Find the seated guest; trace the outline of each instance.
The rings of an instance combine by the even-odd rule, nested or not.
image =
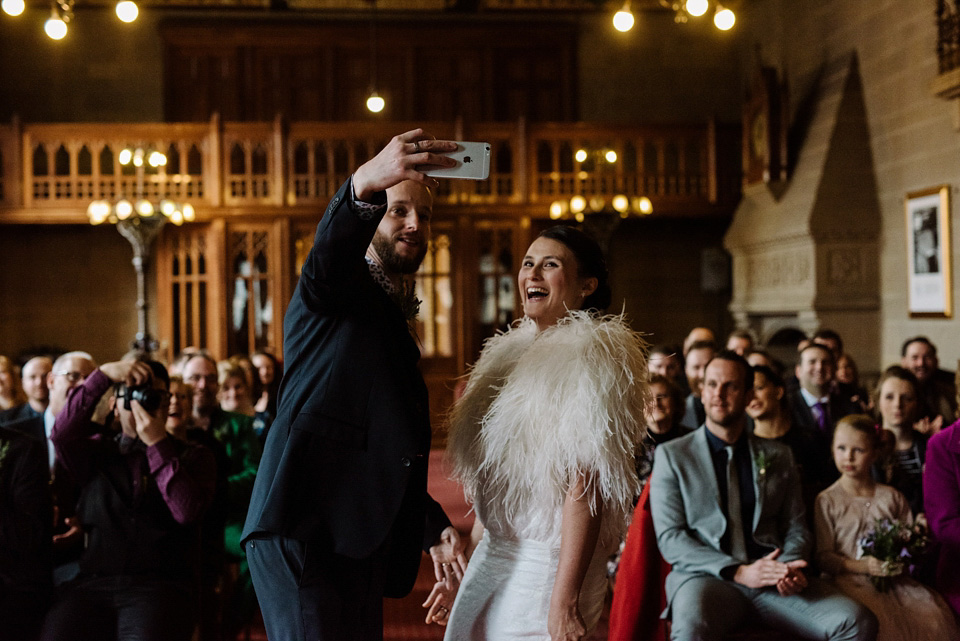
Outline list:
[[[218,403],[219,381],[216,362],[206,354],[198,353],[186,360],[182,366],[183,378],[193,388],[193,421],[196,426],[209,432],[225,447],[229,458],[229,467],[227,472],[228,496],[224,537],[224,546],[229,566],[225,581],[224,598],[230,601],[224,611],[224,635],[230,639],[249,619],[256,609],[256,600],[240,539],[240,535],[246,514],[261,455],[261,448],[253,428],[253,417],[222,409]]]
[[[683,341],[683,352],[684,358],[688,354],[693,344],[697,342],[709,342],[716,345],[716,337],[711,329],[704,327],[694,327]]]
[[[920,408],[918,419],[923,421],[918,427],[926,433],[934,433],[944,426],[952,423],[956,417],[957,409],[956,395],[957,391],[951,374],[940,369],[936,346],[925,336],[916,336],[905,341],[902,347],[901,365],[912,372],[917,379]]]
[[[800,388],[789,398],[792,410],[792,421],[794,425],[810,429],[822,435],[826,435],[829,442],[835,422],[844,416],[857,412],[860,408],[848,399],[837,394],[832,385],[835,374],[835,363],[832,352],[824,345],[817,343],[812,343],[800,352],[800,362],[796,365],[795,372]]]
[[[38,633],[49,601],[51,585],[51,540],[52,510],[48,487],[49,479],[46,449],[41,441],[12,430],[0,427],[0,637],[6,641],[33,641]]]
[[[805,522],[798,475],[789,447],[775,441],[757,438],[746,432],[746,408],[753,396],[753,371],[741,356],[724,350],[707,364],[703,387],[703,400],[706,413],[705,425],[694,432],[658,447],[649,486],[652,516],[659,549],[672,568],[665,582],[667,606],[663,616],[671,616],[673,640],[719,641],[749,622],[812,639],[875,639],[878,621],[868,610],[821,581],[803,575],[812,542]]]
[[[925,511],[937,554],[934,581],[934,585],[945,598],[956,615],[960,617],[960,523],[960,420],[931,437],[928,443],[926,454],[926,466],[923,478],[923,490]]]
[[[903,568],[892,569],[881,559],[863,554],[859,542],[881,518],[908,524],[913,523],[913,515],[905,497],[893,487],[877,483],[871,475],[871,468],[880,453],[880,440],[872,419],[865,415],[852,415],[840,420],[836,427],[833,438],[833,460],[841,474],[840,479],[817,497],[815,515],[818,563],[844,593],[870,608],[879,620],[879,641],[923,641],[960,639],[960,631],[949,608],[938,594],[905,574]],[[888,591],[881,592],[871,584],[871,577],[892,576]]]
[[[655,449],[661,444],[689,433],[691,430],[680,423],[684,399],[680,390],[670,379],[658,374],[651,374],[649,382],[651,401],[646,417],[647,431],[642,435],[643,452],[637,458],[637,470],[641,483],[641,489],[647,482],[652,471]]]
[[[835,364],[832,351],[823,344],[811,342],[800,353],[800,361],[795,368],[799,388],[787,395],[791,411],[791,423],[793,427],[813,433],[817,448],[817,459],[822,462],[815,477],[808,476],[807,480],[813,484],[817,494],[837,479],[837,471],[829,464],[832,433],[835,422],[844,416],[860,412],[860,405],[838,394],[834,387]]]
[[[743,356],[752,367],[763,366],[767,367],[774,371],[778,376],[782,376],[783,366],[764,350],[756,349],[752,349]]]
[[[52,368],[52,360],[47,357],[35,357],[26,362],[21,371],[21,386],[26,398],[26,402],[22,404],[0,412],[0,425],[36,417],[42,416],[49,402],[49,390],[47,384],[47,377]]]
[[[834,362],[838,361],[840,357],[844,352],[844,345],[841,336],[834,330],[824,328],[816,331],[811,338],[811,341],[816,344],[822,345],[828,348],[833,356]]]
[[[249,372],[242,366],[238,364],[242,361],[234,357],[227,361],[222,361],[218,364],[219,380],[219,388],[218,399],[223,410],[249,416],[253,418],[252,426],[261,446],[265,440],[266,432],[273,417],[266,412],[258,412],[253,403],[253,399],[259,397],[260,391],[259,384],[251,384],[251,377],[256,379],[256,371]]]
[[[103,365],[70,394],[67,405],[58,417],[52,436],[62,466],[82,488],[78,515],[87,540],[80,562],[80,576],[63,586],[43,625],[43,641],[130,639],[173,641],[190,639],[194,625],[195,587],[197,580],[196,555],[199,543],[199,522],[214,496],[216,467],[211,452],[205,448],[191,446],[169,436],[165,429],[169,395],[167,371],[160,363],[129,360]],[[101,399],[119,382],[116,412],[121,432],[111,437],[91,419]]]
[[[227,361],[232,366],[239,367],[244,371],[246,379],[248,383],[251,400],[251,404],[258,398],[261,391],[259,385],[259,380],[257,376],[256,368],[252,361],[251,357],[246,354],[238,353],[229,357]]]
[[[678,346],[670,345],[656,345],[650,350],[648,358],[648,371],[652,374],[658,374],[670,380],[682,390],[685,396],[690,391],[686,388],[688,384],[684,375],[684,363]],[[682,418],[682,410],[680,413]]]
[[[873,402],[866,390],[860,383],[859,370],[855,360],[848,354],[844,353],[838,358],[835,378],[839,390],[846,393],[852,401],[859,404],[863,413],[869,413],[873,408]]]
[[[26,397],[19,385],[18,380],[13,361],[6,356],[0,355],[0,410],[8,410],[18,406],[26,402]]]
[[[735,330],[728,335],[725,348],[738,354],[744,356],[753,349],[754,343],[752,335],[747,330]]]
[[[221,408],[227,412],[232,412],[251,417],[255,414],[251,393],[251,389],[248,374],[240,365],[229,360],[219,362],[217,367],[219,388],[217,398]]]
[[[652,471],[655,451],[658,445],[689,433],[690,429],[680,424],[681,412],[683,405],[683,395],[679,388],[669,379],[659,374],[651,374],[649,382],[650,403],[646,413],[646,432],[643,434],[641,452],[636,455],[636,466],[642,489],[646,484]],[[624,548],[625,540],[621,540],[619,550],[608,559],[608,577],[611,582],[615,581],[619,560]]]
[[[282,369],[276,357],[270,352],[259,350],[251,356],[262,392],[254,405],[257,412],[266,412],[271,417],[276,417],[277,396],[282,376]]]
[[[220,597],[220,582],[225,563],[224,548],[224,533],[227,499],[227,472],[230,466],[225,447],[207,431],[194,426],[192,414],[193,390],[180,376],[170,376],[170,400],[165,428],[171,436],[195,445],[202,445],[212,452],[216,461],[216,488],[212,503],[205,513],[201,522],[200,563],[199,624],[199,641],[221,641],[222,604]]]
[[[811,432],[792,426],[786,395],[785,384],[782,378],[767,366],[757,366],[753,368],[754,374],[753,398],[747,407],[747,413],[753,420],[753,434],[758,437],[778,441],[790,447],[794,460],[798,467],[804,499],[804,505],[810,509],[816,496],[814,484],[806,479],[817,479],[825,476],[820,469],[824,463],[818,456],[817,444]]]
[[[685,410],[681,422],[690,429],[694,429],[702,425],[705,418],[704,408],[701,399],[701,387],[706,364],[715,356],[716,348],[714,342],[700,341],[691,345],[685,359],[685,373],[690,392],[685,401]]]
[[[876,404],[879,411],[881,425],[888,436],[890,447],[877,462],[877,474],[881,482],[891,485],[905,495],[914,514],[919,516],[923,511],[922,473],[926,457],[927,437],[914,429],[919,410],[916,379],[909,371],[899,366],[892,366],[885,371],[878,383]]]
[[[78,571],[77,562],[82,550],[83,534],[76,520],[76,505],[80,490],[57,462],[54,445],[50,438],[56,419],[65,406],[69,392],[81,384],[97,366],[89,353],[73,350],[58,357],[46,377],[46,385],[49,390],[49,401],[42,416],[25,419],[7,424],[8,428],[28,435],[43,443],[48,466],[50,492],[56,520],[53,531],[54,584],[58,585],[73,578]]]

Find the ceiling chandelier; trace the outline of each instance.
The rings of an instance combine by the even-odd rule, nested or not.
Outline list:
[[[68,33],[68,26],[74,17],[74,6],[75,0],[52,0],[50,15],[44,24],[44,31],[49,38],[56,41],[64,39]],[[134,0],[119,0],[115,6],[115,12],[118,19],[125,23],[133,23],[139,15],[139,9]],[[1,0],[0,9],[9,16],[18,17],[22,15],[26,8],[25,0]]]
[[[659,0],[660,5],[664,8],[674,12],[674,21],[679,24],[687,23],[690,17],[698,18],[707,14],[712,4],[714,9],[713,16],[713,21],[716,28],[722,31],[728,31],[733,27],[736,21],[736,16],[732,10],[715,0]],[[626,32],[631,30],[636,22],[631,7],[631,0],[625,0],[620,10],[613,15],[613,25],[619,32]]]

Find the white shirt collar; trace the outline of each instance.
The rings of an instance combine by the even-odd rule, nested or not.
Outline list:
[[[822,403],[826,404],[829,403],[829,394],[819,398],[810,393],[802,387],[800,387],[800,392],[802,396],[808,407],[812,407],[818,403]]]

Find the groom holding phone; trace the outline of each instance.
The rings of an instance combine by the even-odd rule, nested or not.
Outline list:
[[[332,199],[320,223],[284,320],[284,375],[279,392],[277,417],[267,438],[242,538],[270,641],[382,639],[382,596],[404,597],[414,587],[422,548],[432,555],[438,580],[460,579],[466,563],[460,538],[439,506],[426,492],[431,433],[426,387],[417,368],[419,353],[402,306],[408,291],[402,277],[415,273],[426,253],[436,180],[422,170],[454,167],[455,161],[444,155],[458,149],[455,142],[437,140],[418,129],[394,137],[378,155],[357,169]]]

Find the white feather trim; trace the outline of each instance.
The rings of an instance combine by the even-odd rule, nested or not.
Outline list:
[[[595,514],[597,495],[603,503],[602,540],[609,541],[620,536],[639,486],[633,461],[644,429],[644,410],[648,394],[645,341],[628,326],[622,315],[599,318],[576,310],[563,318],[557,325],[538,333],[535,322],[526,318],[505,333],[489,338],[471,373],[466,390],[451,412],[448,451],[457,474],[487,527],[502,529],[504,534],[559,542],[561,506],[570,484],[581,473],[588,481],[587,494]]]

